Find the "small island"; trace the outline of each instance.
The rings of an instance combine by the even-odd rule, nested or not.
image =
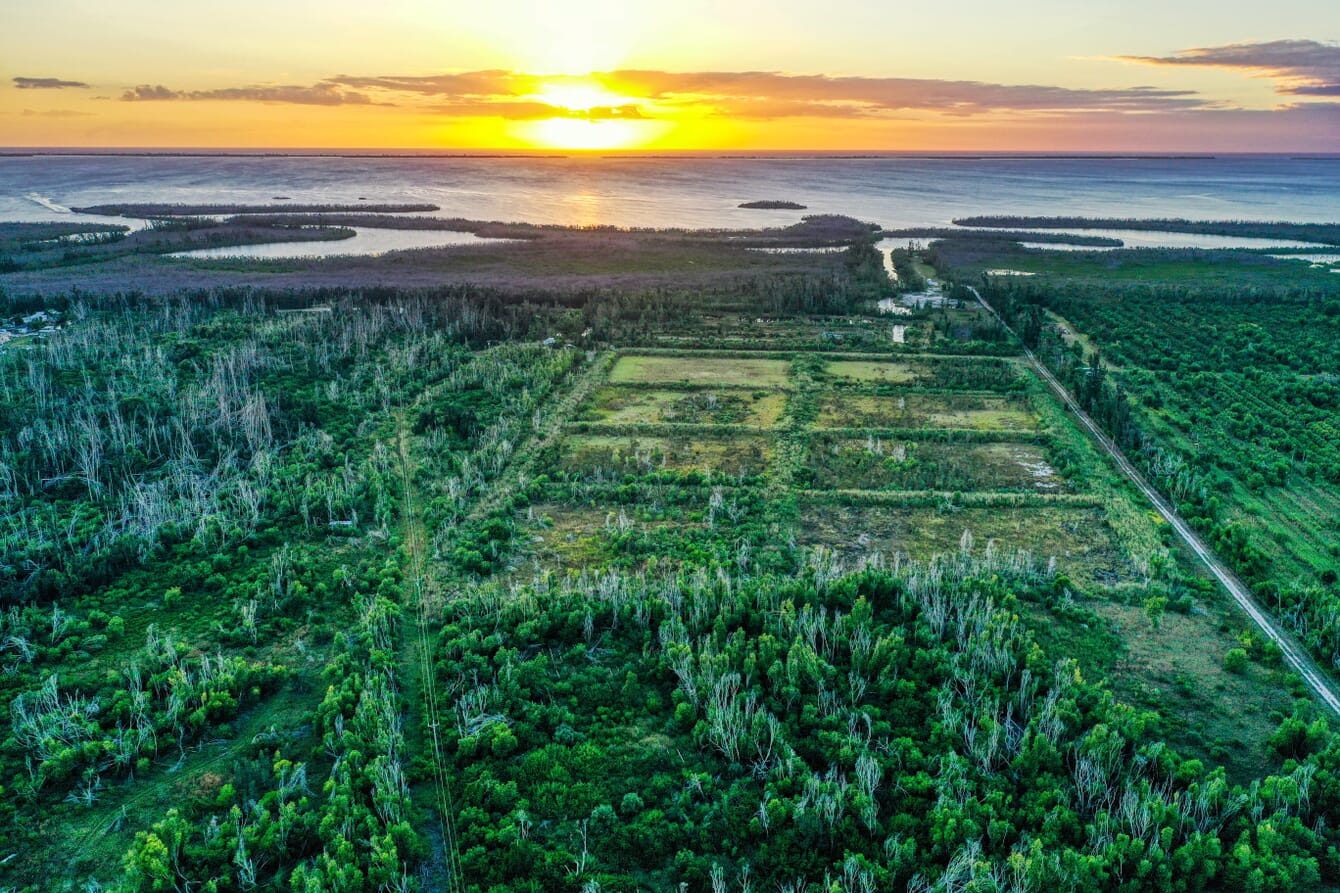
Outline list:
[[[808,206],[790,201],[761,200],[742,203],[738,207],[744,209],[783,210],[806,210]]]

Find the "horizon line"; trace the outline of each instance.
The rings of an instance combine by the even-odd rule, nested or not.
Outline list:
[[[835,160],[854,160],[887,158],[985,160],[1172,160],[1205,161],[1223,158],[1260,158],[1302,160],[1340,160],[1339,152],[1276,151],[1264,152],[1203,150],[1167,151],[1131,151],[1109,150],[1078,151],[1012,150],[854,150],[832,149],[625,149],[621,150],[469,149],[377,148],[355,147],[324,148],[306,147],[279,148],[267,147],[150,147],[116,146],[102,147],[56,146],[29,147],[0,147],[0,158],[80,156],[131,157],[287,157],[463,159],[556,159],[681,158],[726,159],[820,157]]]

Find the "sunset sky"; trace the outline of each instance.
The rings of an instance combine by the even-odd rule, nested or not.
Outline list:
[[[960,0],[945,4],[848,1],[755,3],[720,0],[459,3],[440,0],[184,0],[42,1],[0,7],[0,146],[504,149],[1122,151],[1340,151],[1340,4],[1332,0],[1102,0]]]

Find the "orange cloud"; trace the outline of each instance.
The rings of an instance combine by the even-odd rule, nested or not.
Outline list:
[[[439,100],[431,110],[457,117],[499,117],[515,121],[543,117],[638,118],[685,111],[745,119],[766,120],[795,117],[830,118],[861,118],[913,111],[965,116],[997,112],[1154,112],[1207,108],[1211,104],[1191,91],[1136,87],[1112,89],[1079,89],[1039,85],[1013,85],[933,79],[844,77],[757,72],[673,72],[650,70],[623,70],[552,76],[499,69],[426,76],[331,77],[311,86],[252,86],[203,90],[175,90],[159,85],[140,85],[124,92],[123,101],[228,100],[325,105],[401,104],[418,100]],[[545,102],[544,91],[551,86],[593,83],[614,95],[637,101],[575,110]]]

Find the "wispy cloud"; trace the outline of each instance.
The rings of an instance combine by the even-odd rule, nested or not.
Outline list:
[[[343,89],[332,83],[322,83],[312,86],[282,85],[256,85],[206,90],[174,90],[161,85],[139,85],[124,92],[121,97],[122,101],[144,102],[149,101],[246,101],[324,106],[357,105],[369,105],[374,103],[366,94]]]
[[[79,81],[48,77],[13,77],[12,82],[17,89],[53,89],[76,88],[88,88],[89,84]]]
[[[860,117],[894,112],[931,111],[955,116],[1011,111],[1044,112],[1111,111],[1142,112],[1201,107],[1207,104],[1190,91],[1136,87],[1120,89],[1077,89],[1038,85],[1008,85],[974,81],[900,78],[838,77],[819,75],[795,75],[772,72],[713,72],[681,73],[627,69],[593,76],[625,85],[640,95],[673,102],[705,102],[717,105],[722,113],[742,117]]]
[[[94,117],[93,113],[73,110],[61,109],[55,109],[39,111],[32,109],[23,109],[22,116],[27,117],[65,118]]]
[[[1124,61],[1164,66],[1193,66],[1243,70],[1276,80],[1276,92],[1288,95],[1323,97],[1340,97],[1340,44],[1308,40],[1279,40],[1266,42],[1243,43],[1212,47],[1186,49],[1169,56],[1122,56],[1118,58]]]

